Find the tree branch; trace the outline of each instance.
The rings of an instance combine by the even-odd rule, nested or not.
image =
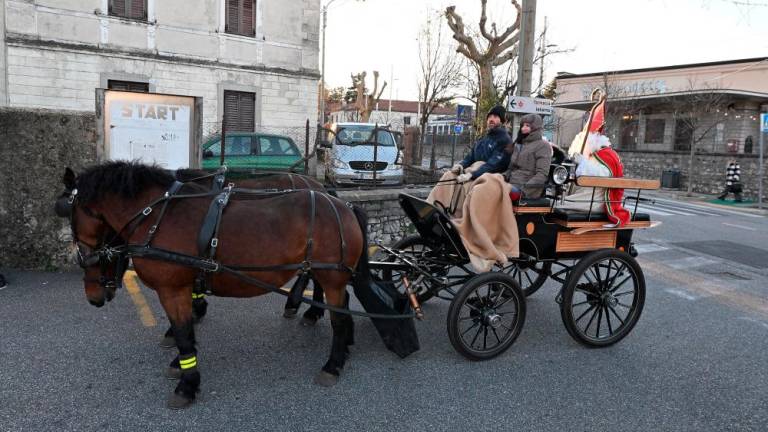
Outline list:
[[[493,60],[492,65],[495,66],[500,66],[516,57],[518,53],[518,46],[514,46],[513,48],[505,53],[500,55]]]

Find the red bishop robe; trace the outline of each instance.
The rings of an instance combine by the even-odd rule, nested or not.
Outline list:
[[[604,195],[604,205],[606,213],[610,221],[618,226],[622,226],[630,221],[631,215],[622,205],[624,189],[606,189]],[[596,161],[609,169],[612,177],[618,178],[623,177],[623,166],[618,154],[611,147],[605,147],[591,154]]]

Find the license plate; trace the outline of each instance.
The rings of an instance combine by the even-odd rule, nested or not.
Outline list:
[[[373,179],[373,173],[360,173],[361,179]]]

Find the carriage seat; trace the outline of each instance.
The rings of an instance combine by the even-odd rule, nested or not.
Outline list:
[[[552,219],[553,219],[567,223],[592,222],[608,222],[608,216],[602,211],[594,211],[590,213],[582,210],[556,208],[552,214]],[[643,213],[635,213],[631,219],[631,221],[640,222],[650,222],[651,219],[649,214]]]
[[[522,198],[518,203],[517,201],[516,206],[521,207],[550,207],[551,203],[550,199],[542,197],[540,198]]]

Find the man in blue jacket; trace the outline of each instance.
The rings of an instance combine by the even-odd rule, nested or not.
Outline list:
[[[486,119],[487,131],[486,135],[479,139],[470,152],[462,161],[452,167],[451,170],[454,174],[458,174],[457,181],[461,183],[476,179],[486,172],[495,173],[500,173],[504,172],[509,164],[510,158],[509,153],[505,152],[505,148],[512,140],[503,124],[505,118],[506,112],[503,106],[496,106],[488,112]],[[486,162],[471,173],[463,173],[464,169],[479,161]]]

